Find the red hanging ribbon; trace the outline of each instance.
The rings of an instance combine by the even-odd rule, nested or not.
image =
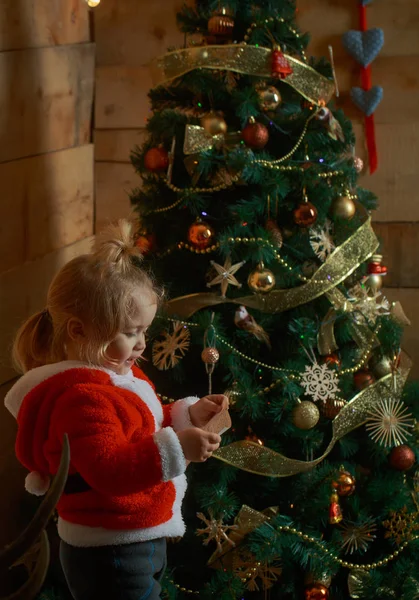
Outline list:
[[[374,116],[373,114],[365,117],[365,130],[369,160],[370,175],[376,171],[378,164],[375,130]],[[369,65],[366,67],[361,67],[361,84],[363,89],[367,91],[371,89],[372,85],[371,76],[371,66]],[[360,11],[360,31],[366,31],[367,29],[366,6],[362,5],[361,0],[359,5]]]

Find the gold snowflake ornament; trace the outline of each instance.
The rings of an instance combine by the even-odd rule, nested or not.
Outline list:
[[[252,592],[260,590],[257,582],[259,578],[263,591],[271,588],[278,579],[282,572],[282,568],[278,562],[274,562],[270,563],[258,561],[254,555],[249,551],[242,551],[236,553],[233,559],[233,569],[238,577],[244,582],[248,590]]]
[[[189,348],[190,342],[190,332],[188,328],[177,320],[173,324],[173,332],[165,331],[162,334],[163,340],[157,340],[153,343],[152,354],[152,363],[160,370],[166,370],[174,367],[183,357]]]
[[[234,531],[238,529],[238,525],[224,525],[222,519],[215,519],[211,510],[209,512],[209,519],[202,513],[197,513],[197,517],[205,523],[206,527],[201,529],[196,530],[197,535],[207,536],[203,543],[206,547],[211,540],[216,542],[218,551],[221,553],[223,549],[222,546],[222,540],[228,543],[233,547],[235,546],[235,542],[230,539],[227,534],[228,530]]]
[[[382,399],[368,412],[368,420],[366,424],[366,428],[371,438],[380,445],[390,447],[403,444],[411,434],[411,431],[414,427],[414,419],[400,399],[390,397]]]
[[[410,540],[415,532],[419,530],[419,512],[407,513],[407,507],[405,507],[400,511],[391,511],[389,519],[383,522],[384,527],[388,530],[387,531],[384,538],[393,538],[399,546],[402,542]]]
[[[228,256],[225,261],[224,265],[222,266],[218,264],[213,261],[210,261],[212,266],[216,270],[217,274],[212,281],[207,284],[207,287],[220,284],[221,288],[221,295],[224,299],[228,286],[229,285],[233,285],[239,288],[242,286],[236,278],[235,274],[245,263],[245,261],[240,262],[232,265],[230,256]]]
[[[368,546],[376,537],[375,533],[377,528],[373,520],[367,519],[366,521],[360,524],[348,521],[341,525],[342,535],[342,549],[344,549],[346,554],[353,554],[353,552],[360,550],[364,552],[368,549]]]

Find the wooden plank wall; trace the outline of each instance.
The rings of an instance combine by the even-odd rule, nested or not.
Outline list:
[[[46,288],[57,269],[74,256],[89,249],[94,229],[94,165],[91,135],[94,82],[94,45],[91,41],[88,8],[84,0],[0,0],[0,178],[2,185],[0,208],[0,385],[0,445],[0,477],[3,492],[0,496],[0,548],[16,536],[25,524],[28,512],[23,509],[30,501],[24,491],[25,470],[18,464],[14,454],[15,422],[3,406],[3,398],[15,375],[10,363],[10,352],[13,335],[20,324],[27,316],[45,306]]]
[[[405,333],[405,346],[416,361],[415,373],[419,376],[419,320],[414,309],[419,300],[419,263],[415,250],[419,234],[419,112],[419,5],[416,0],[376,0],[367,8],[369,27],[383,27],[387,43],[373,65],[373,83],[384,87],[384,99],[376,113],[376,131],[380,165],[376,175],[362,177],[362,184],[379,195],[380,208],[374,215],[377,232],[384,243],[383,253],[390,272],[386,280],[388,298],[401,300],[413,324]],[[182,0],[165,0],[163,11],[161,3],[151,3],[144,0],[104,0],[94,11],[97,50],[95,132],[96,182],[96,223],[99,228],[110,219],[129,214],[130,208],[127,192],[140,183],[129,163],[129,154],[135,143],[141,143],[144,122],[150,114],[146,95],[151,84],[145,64],[152,58],[165,52],[169,46],[183,44],[183,37],[176,27],[175,14]],[[349,89],[359,83],[359,68],[343,49],[340,38],[344,32],[358,27],[357,4],[342,0],[297,0],[299,25],[313,35],[308,53],[318,56],[328,56],[328,44],[333,46],[340,91],[339,103],[353,121],[358,139],[357,154],[367,161],[362,116],[349,99]]]

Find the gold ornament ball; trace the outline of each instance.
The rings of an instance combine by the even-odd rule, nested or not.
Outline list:
[[[275,284],[275,278],[272,272],[260,265],[255,270],[251,272],[248,277],[248,285],[250,289],[254,292],[259,293],[268,293],[274,288]]]
[[[224,134],[227,132],[227,124],[223,117],[219,114],[211,112],[202,117],[200,123],[207,133],[213,136],[215,135]]]
[[[294,409],[292,415],[293,424],[298,428],[304,430],[309,430],[316,426],[319,420],[320,415],[319,411],[317,407],[313,402],[307,401],[301,401]]]
[[[356,482],[355,478],[350,472],[346,471],[340,471],[339,475],[335,481],[333,481],[332,486],[337,492],[339,496],[343,497],[347,497],[353,494],[355,490]]]
[[[202,361],[206,364],[216,364],[218,361],[220,356],[218,350],[214,347],[207,347],[202,351],[201,356]]]
[[[333,202],[331,208],[332,217],[348,220],[352,219],[356,212],[356,208],[355,204],[351,198],[347,196],[338,196]]]
[[[382,288],[383,284],[383,276],[379,274],[369,274],[367,280],[366,279],[366,284],[369,289],[373,291],[378,291]]]
[[[281,96],[278,90],[273,86],[266,87],[262,87],[257,90],[259,98],[259,105],[262,111],[266,112],[275,110],[281,103]]]

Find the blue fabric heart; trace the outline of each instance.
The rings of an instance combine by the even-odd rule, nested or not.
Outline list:
[[[345,33],[342,37],[342,41],[343,45],[350,55],[359,63],[366,68],[370,64],[379,53],[384,43],[384,31],[380,28],[374,28],[366,31],[361,31],[351,30]]]
[[[381,101],[383,97],[383,88],[379,86],[374,86],[369,90],[364,90],[358,87],[353,87],[350,92],[351,98],[354,103],[366,116],[370,116],[375,110]]]

